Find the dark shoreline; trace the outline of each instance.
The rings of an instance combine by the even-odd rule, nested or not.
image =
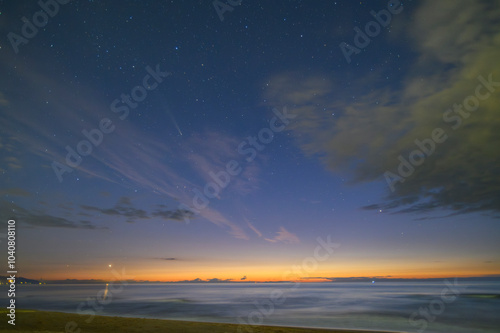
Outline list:
[[[360,333],[364,332],[377,333],[389,333],[385,331],[374,331],[331,329],[302,328],[269,326],[250,326],[234,324],[185,321],[172,320],[119,317],[96,316],[91,319],[87,316],[83,316],[78,314],[46,311],[16,309],[15,326],[8,324],[8,318],[6,310],[1,309],[0,314],[3,318],[0,324],[0,330],[4,332],[37,332],[42,331],[46,333],[83,333],[87,332],[102,333],[116,332],[145,333],[159,332],[178,333],[196,333],[200,332],[219,333],[304,333],[308,332],[325,333]]]

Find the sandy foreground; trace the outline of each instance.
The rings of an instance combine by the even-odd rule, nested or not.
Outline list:
[[[67,333],[83,333],[87,332],[106,333],[134,332],[141,333],[159,332],[172,333],[276,333],[298,333],[313,332],[347,333],[364,332],[362,331],[344,330],[324,329],[310,329],[269,326],[247,326],[232,324],[207,323],[169,320],[132,318],[99,316],[93,317],[88,323],[85,321],[91,317],[77,314],[29,310],[16,310],[15,326],[8,323],[9,318],[5,309],[0,310],[0,311],[1,316],[0,327],[0,331],[5,332],[23,332],[58,333],[62,332]],[[370,333],[387,333],[380,331],[370,331]]]

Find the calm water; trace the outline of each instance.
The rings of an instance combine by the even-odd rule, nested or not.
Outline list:
[[[454,287],[451,279],[448,287],[443,281],[439,283],[392,283],[388,282],[362,283],[255,284],[246,283],[230,284],[131,284],[121,287],[118,282],[114,289],[108,287],[106,294],[106,285],[24,285],[18,287],[17,302],[20,308],[27,308],[82,313],[82,330],[86,319],[90,320],[92,311],[100,315],[112,315],[138,317],[255,324],[316,327],[364,329],[379,329],[408,332],[468,332],[500,332],[500,282],[459,282]],[[96,298],[103,303],[92,305]]]

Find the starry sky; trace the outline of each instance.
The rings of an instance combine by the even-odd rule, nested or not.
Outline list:
[[[111,267],[125,271],[133,279],[156,281],[220,280],[241,281],[282,281],[286,271],[314,256],[319,237],[340,245],[324,260],[310,270],[299,270],[295,279],[323,282],[336,277],[393,277],[412,278],[500,275],[500,160],[499,147],[500,63],[500,0],[489,1],[259,1],[50,1],[0,1],[0,191],[1,221],[0,240],[6,246],[7,220],[16,219],[18,276],[40,279],[112,279]],[[0,255],[6,261],[6,248]]]

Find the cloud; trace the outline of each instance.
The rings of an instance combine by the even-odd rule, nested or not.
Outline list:
[[[255,232],[258,236],[258,237],[262,237],[262,233],[251,223],[247,220],[245,219],[247,223],[247,224],[251,230]]]
[[[183,221],[185,217],[192,217],[193,213],[187,210],[178,209],[170,210],[162,209],[153,211],[151,214],[145,210],[136,208],[133,206],[131,198],[123,196],[121,196],[113,208],[102,208],[86,205],[79,206],[86,211],[95,211],[106,215],[117,216],[121,216],[125,217],[127,222],[132,223],[138,220],[150,219],[152,217],[159,217],[166,220]]]
[[[0,95],[0,101],[8,101],[12,112],[0,112],[0,125],[6,130],[0,134],[0,148],[3,156],[2,167],[16,169],[33,165],[57,182],[57,178],[51,167],[53,160],[65,165],[66,145],[75,148],[79,141],[86,138],[81,131],[95,129],[103,118],[110,118],[115,129],[112,133],[104,135],[102,143],[83,159],[81,164],[71,172],[63,175],[63,182],[72,182],[76,178],[101,181],[131,188],[140,188],[155,193],[162,202],[172,199],[193,208],[193,189],[202,189],[211,179],[209,172],[217,172],[225,169],[227,162],[245,158],[236,150],[247,135],[222,133],[209,128],[193,133],[185,133],[179,142],[175,136],[158,135],[132,120],[137,114],[132,109],[128,119],[122,121],[109,109],[112,100],[131,88],[125,83],[115,88],[116,95],[109,97],[97,96],[92,82],[79,82],[77,87],[63,82],[43,65],[43,58],[39,57],[15,68],[18,79],[12,88]],[[231,178],[229,185],[218,194],[221,199],[234,198],[236,194],[242,196],[260,188],[261,162],[266,154],[262,152],[252,164],[242,163],[243,169],[240,175]],[[204,209],[198,215],[240,239],[249,239],[241,225],[219,212]],[[87,209],[107,215],[127,216],[129,222],[147,217],[139,210],[115,207],[106,211],[94,206]],[[193,217],[192,211],[180,210],[159,210],[152,216],[178,221]],[[19,62],[15,56],[6,55],[0,65],[0,70],[6,70]],[[31,99],[19,99],[14,91],[30,91]],[[154,99],[162,94],[159,90],[147,97]],[[43,110],[39,109],[39,104],[32,101],[44,101]],[[51,113],[51,121],[47,122],[44,116]],[[51,87],[49,95],[45,87]],[[102,196],[110,196],[104,192]]]
[[[182,209],[177,209],[173,210],[160,210],[154,211],[151,215],[155,217],[160,217],[166,220],[180,221],[184,221],[186,217],[187,218],[190,219],[194,217],[194,213],[188,210]]]
[[[267,238],[264,239],[268,241],[273,243],[277,242],[290,243],[290,244],[295,243],[299,243],[300,241],[298,237],[296,235],[289,232],[283,227],[280,227],[280,229],[275,237],[271,239]]]
[[[123,197],[120,197],[117,203],[117,206],[132,206],[132,203],[130,198],[125,196],[121,196]]]
[[[247,279],[247,276],[242,277],[240,280],[242,280],[242,281]]]
[[[102,214],[116,216],[122,216],[126,217],[127,222],[132,223],[139,219],[149,219],[149,215],[145,210],[141,209],[134,208],[131,203],[130,198],[126,197],[121,197],[113,208],[99,208],[94,206],[84,205],[79,206],[83,209],[87,211],[94,211],[98,212]]]
[[[169,257],[165,258],[154,258],[154,259],[166,261],[174,261],[178,260],[177,258]]]
[[[20,159],[14,156],[6,156],[8,157],[4,157],[4,160],[7,165],[10,169],[21,169],[22,167],[22,163]]]
[[[494,82],[500,82],[500,20],[500,1],[422,1],[406,28],[416,54],[404,76],[396,82],[371,75],[351,80],[356,89],[355,93],[339,80],[324,75],[285,72],[272,77],[265,97],[273,104],[294,105],[294,113],[299,114],[295,122],[288,127],[305,154],[320,158],[328,169],[339,174],[349,174],[351,183],[356,184],[378,181],[386,182],[384,174],[387,170],[397,174],[400,155],[408,159],[409,153],[418,148],[414,141],[430,138],[433,129],[442,128],[448,137],[444,143],[436,144],[435,151],[402,183],[396,183],[394,193],[389,190],[384,202],[364,208],[386,210],[403,213],[424,212],[442,208],[452,209],[456,214],[482,211],[495,215],[500,209],[500,157],[498,153],[500,120],[498,109],[500,102],[500,86],[487,99],[481,100],[479,108],[465,117],[461,116],[459,128],[451,128],[457,123],[443,120],[443,114],[455,104],[462,104],[467,96],[474,95],[479,82],[478,75],[488,79],[490,73]],[[363,87],[377,87],[369,92]],[[344,98],[355,94],[357,98]]]
[[[185,161],[189,162],[189,168],[202,180],[201,187],[210,182],[215,182],[210,174],[226,170],[227,163],[232,160],[239,161],[242,168],[241,174],[231,177],[230,181],[225,189],[221,190],[221,192],[227,191],[239,194],[247,194],[259,188],[261,168],[257,160],[263,160],[265,155],[259,154],[256,161],[249,163],[242,163],[243,157],[238,151],[238,146],[245,140],[243,136],[238,137],[213,131],[207,130],[200,134],[194,134],[184,143],[182,148],[178,153]]]
[[[32,227],[45,227],[56,228],[79,229],[95,230],[96,229],[107,229],[109,228],[97,226],[86,220],[73,221],[65,218],[47,214],[42,212],[29,211],[15,204],[2,201],[0,202],[0,206],[2,213],[2,220],[6,220],[14,217],[17,220]],[[12,212],[12,216],[7,216],[6,211]]]
[[[32,194],[29,192],[23,189],[19,188],[8,188],[10,189],[0,190],[0,195],[16,196],[21,197],[30,197]]]
[[[7,100],[2,92],[0,92],[0,106],[7,106],[9,104],[8,100]]]
[[[218,211],[209,207],[207,207],[200,212],[200,215],[220,227],[224,229],[236,238],[241,239],[248,240],[249,238],[242,228],[237,225],[229,220],[225,217]]]
[[[79,87],[79,97],[71,96],[71,88],[53,78],[52,74],[34,70],[40,64],[32,63],[18,70],[19,79],[29,84],[20,88],[31,90],[33,100],[44,100],[53,117],[53,121],[47,124],[43,119],[45,112],[34,112],[38,109],[30,103],[31,99],[17,99],[12,108],[13,112],[0,112],[0,123],[6,130],[0,134],[0,146],[4,168],[18,169],[27,164],[25,156],[35,156],[40,158],[41,167],[57,181],[51,165],[54,160],[65,165],[66,146],[75,147],[79,140],[84,139],[82,130],[89,130],[96,127],[100,120],[107,117],[112,120],[115,129],[112,133],[104,135],[102,143],[83,159],[81,164],[71,172],[63,174],[63,181],[70,182],[76,177],[98,180],[128,187],[142,188],[157,194],[161,201],[172,199],[191,207],[193,198],[193,189],[202,189],[208,181],[212,181],[209,175],[210,171],[216,172],[225,169],[226,163],[235,158],[243,158],[236,151],[241,138],[208,130],[192,135],[186,134],[180,144],[165,136],[157,137],[132,121],[122,121],[111,112],[109,106],[112,100],[98,100],[91,88]],[[259,168],[255,162],[251,168],[245,168],[240,177],[233,177],[228,187],[221,192],[220,196],[229,191],[242,195],[257,188]],[[133,208],[126,202],[121,202],[115,207],[109,209],[87,206],[81,208],[85,210],[99,212],[106,215],[125,216],[129,222],[148,218],[148,214],[142,210]],[[204,210],[199,215],[215,225],[223,228],[238,238],[247,238],[242,229],[219,213]],[[194,213],[186,209],[168,210],[159,209],[150,215],[168,220],[181,221],[194,217]],[[16,61],[13,57],[0,64],[0,69],[8,66]],[[50,86],[52,93],[48,97],[43,87]]]

